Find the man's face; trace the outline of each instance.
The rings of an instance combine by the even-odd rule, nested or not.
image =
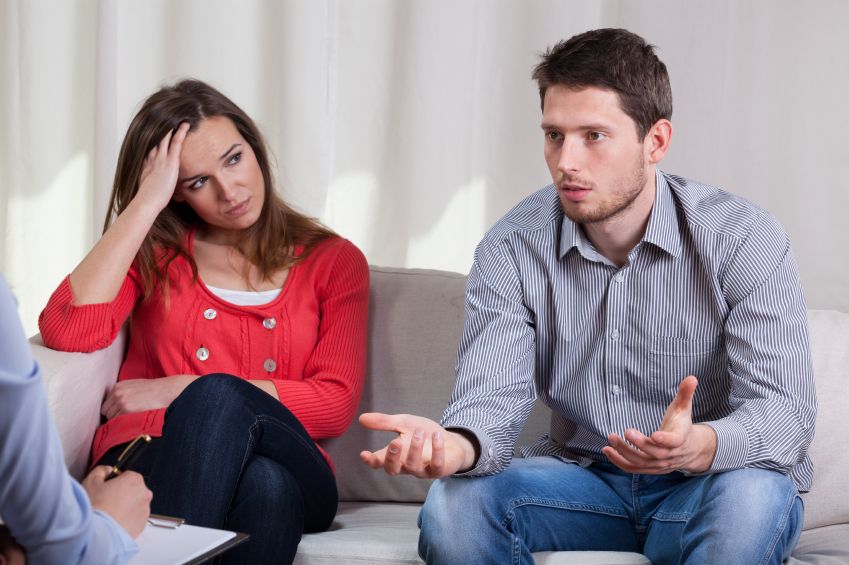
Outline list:
[[[545,135],[545,157],[552,179],[557,187],[564,213],[575,223],[591,224],[614,219],[627,219],[628,213],[639,199],[653,198],[653,190],[643,190],[655,180],[648,178],[647,151],[643,140],[638,139],[636,124],[621,108],[618,95],[611,90],[594,87],[571,89],[558,84],[547,89],[544,99],[544,107],[541,126]],[[643,217],[634,221],[644,221]]]

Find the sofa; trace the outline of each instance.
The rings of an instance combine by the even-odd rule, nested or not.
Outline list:
[[[358,413],[373,411],[413,413],[439,420],[453,385],[453,368],[463,315],[464,275],[449,272],[372,267],[367,378]],[[406,476],[393,477],[366,467],[357,456],[362,449],[375,449],[387,444],[390,434],[369,431],[354,423],[342,437],[321,442],[336,464],[340,501],[337,517],[328,532],[304,535],[295,561],[298,565],[393,564],[422,563],[417,554],[417,514],[430,482]],[[849,443],[842,434],[849,426],[849,314],[822,310],[808,312],[819,406],[816,437],[810,451],[817,470],[812,490],[803,496],[806,508],[803,534],[788,564],[849,564]],[[99,420],[99,404],[106,390],[114,383],[127,340],[122,334],[109,348],[90,354],[62,353],[45,348],[36,335],[31,342],[44,374],[50,406],[58,426],[69,469],[79,479],[87,469],[91,439]],[[546,552],[534,554],[537,564],[649,564],[641,554],[609,552]],[[548,419],[545,407],[537,406],[518,443],[526,444],[546,431]]]

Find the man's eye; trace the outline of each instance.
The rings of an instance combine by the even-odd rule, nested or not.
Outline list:
[[[562,137],[560,133],[555,131],[549,131],[547,132],[546,133],[546,138],[551,141],[555,142],[560,140]]]
[[[599,141],[603,140],[606,137],[604,133],[592,131],[587,134],[587,139],[590,141]]]
[[[228,164],[231,165],[236,164],[240,162],[242,156],[242,152],[238,152],[234,154],[228,160]]]

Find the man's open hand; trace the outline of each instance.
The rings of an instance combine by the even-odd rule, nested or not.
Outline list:
[[[395,432],[398,436],[389,442],[387,446],[375,452],[364,451],[360,452],[360,459],[374,469],[383,468],[389,475],[407,474],[422,478],[436,478],[450,475],[462,470],[470,469],[475,464],[475,447],[471,441],[460,433],[448,431],[432,420],[414,415],[401,414],[363,413],[359,419],[360,424],[367,428],[380,431]]]
[[[615,433],[608,436],[609,446],[604,447],[602,451],[614,465],[629,473],[648,474],[662,474],[680,470],[697,473],[707,471],[711,466],[716,450],[716,435],[711,427],[701,424],[692,424],[692,401],[698,382],[694,375],[685,378],[679,386],[678,393],[665,412],[660,428],[648,437],[636,429],[630,428],[625,431],[624,439]]]

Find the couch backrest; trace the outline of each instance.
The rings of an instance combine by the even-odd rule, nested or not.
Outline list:
[[[812,490],[802,496],[805,502],[805,529],[840,523],[849,523],[849,443],[845,434],[849,426],[849,314],[835,311],[811,310],[808,314],[814,373],[816,382],[818,406],[815,438],[809,452],[815,467]]]
[[[368,361],[365,385],[357,413],[376,411],[391,413],[411,413],[439,420],[450,395],[454,379],[454,363],[463,317],[464,275],[445,272],[372,267],[369,315]],[[362,449],[376,449],[385,445],[393,436],[389,434],[367,430],[355,422],[342,437],[321,442],[335,463],[340,499],[347,500],[423,501],[430,483],[407,476],[390,477],[382,471],[372,471],[358,459]]]
[[[460,274],[442,271],[371,267],[371,282],[369,316],[368,360],[365,384],[357,414],[373,411],[389,413],[409,413],[439,420],[447,404],[455,381],[454,367],[463,319],[463,307],[466,277]],[[376,449],[384,446],[394,435],[364,429],[355,421],[342,437],[321,442],[333,460],[336,467],[340,498],[344,501],[384,501],[423,502],[431,481],[405,476],[390,476],[382,471],[372,471],[359,460],[359,452],[364,449]],[[536,407],[520,437],[517,446],[529,444],[549,429],[549,410],[540,404]]]
[[[366,382],[358,412],[377,411],[392,413],[412,413],[439,420],[449,397],[454,383],[454,365],[463,316],[464,276],[449,272],[371,267],[369,353]],[[813,491],[804,495],[806,506],[806,528],[849,521],[849,472],[849,448],[843,434],[849,423],[849,314],[830,311],[810,311],[809,316],[813,357],[819,401],[816,438],[810,450],[816,467]],[[341,500],[423,501],[431,482],[404,476],[391,477],[380,471],[372,471],[359,461],[358,453],[363,449],[374,449],[384,446],[393,435],[369,431],[354,423],[342,438],[322,442],[336,464]],[[522,433],[518,445],[525,444],[547,431],[549,416],[546,408],[538,406]]]

